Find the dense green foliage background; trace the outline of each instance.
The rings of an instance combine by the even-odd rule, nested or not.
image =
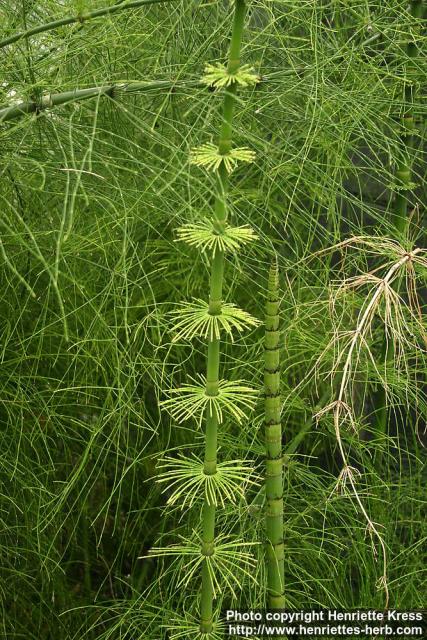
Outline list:
[[[198,83],[206,62],[224,61],[230,40],[230,3],[177,0],[117,12],[53,29],[0,48],[0,111],[23,101],[40,105],[41,96],[90,87],[121,85],[109,93],[6,119],[0,123],[1,342],[0,393],[0,526],[2,637],[44,640],[168,637],[162,628],[173,616],[196,615],[199,581],[177,589],[185,559],[145,557],[154,545],[171,544],[198,524],[199,510],[164,509],[169,490],[155,483],[157,459],[169,451],[201,452],[204,438],[191,422],[178,425],[157,407],[167,390],[204,370],[204,341],[172,343],[174,326],[168,313],[185,300],[207,297],[208,265],[205,255],[176,241],[176,228],[210,214],[214,177],[189,164],[189,149],[217,137],[220,96]],[[407,248],[425,246],[425,58],[408,59],[407,43],[415,39],[421,52],[426,36],[402,0],[253,0],[249,7],[242,58],[262,75],[260,83],[239,98],[234,141],[257,152],[255,163],[235,170],[230,195],[235,221],[253,226],[259,240],[227,264],[226,297],[260,319],[271,255],[278,253],[282,294],[282,383],[285,448],[303,431],[303,438],[287,461],[284,499],[287,595],[289,607],[383,607],[384,593],[376,584],[381,571],[366,524],[351,493],[333,491],[340,468],[332,417],[317,422],[311,417],[333,399],[340,373],[330,376],[341,343],[331,342],[335,331],[352,331],[370,288],[363,287],[338,298],[332,314],[329,296],[336,282],[374,269],[396,258],[385,237]],[[390,602],[393,607],[424,608],[426,526],[422,439],[426,416],[425,359],[405,287],[400,297],[403,335],[408,336],[399,361],[383,359],[384,309],[379,309],[368,337],[369,349],[355,359],[352,395],[359,436],[346,429],[341,433],[354,465],[361,471],[360,494],[388,549]],[[66,15],[76,15],[110,4],[106,1],[0,1],[1,38]],[[396,165],[402,154],[402,121],[407,83],[413,83],[413,111],[416,123],[409,232],[398,232],[392,219],[397,188]],[[244,378],[262,387],[262,326],[223,346],[223,366],[231,379]],[[263,468],[262,401],[244,425],[228,422],[219,442],[222,459],[249,458]],[[254,489],[239,505],[224,510],[219,525],[249,542],[263,541],[262,507]],[[265,604],[262,546],[252,551],[259,559],[254,583],[242,572],[238,600],[241,607]],[[387,435],[375,430],[377,402],[385,376],[392,405]],[[425,306],[425,267],[415,269],[421,316]],[[341,251],[329,248],[353,236],[374,238],[370,246],[354,243]],[[133,83],[168,81],[143,91]],[[224,590],[222,603],[229,604],[231,594]]]

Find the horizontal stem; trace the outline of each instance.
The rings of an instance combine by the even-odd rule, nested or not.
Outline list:
[[[121,93],[127,94],[132,93],[140,93],[148,91],[163,89],[186,88],[199,88],[205,86],[199,81],[184,81],[180,82],[164,80],[166,81],[140,82],[113,84],[83,89],[76,89],[69,91],[57,93],[46,94],[37,101],[22,102],[18,104],[0,108],[0,122],[18,118],[28,114],[37,113],[50,108],[99,96],[107,96],[112,98]]]
[[[106,15],[110,15],[123,10],[127,10],[140,7],[141,6],[170,1],[173,0],[132,0],[134,1],[123,3],[118,3],[108,7],[104,7],[87,13],[74,16],[68,16],[16,33],[0,41],[0,48],[3,48],[20,40],[26,38],[64,26],[75,23],[82,23],[88,20]]]

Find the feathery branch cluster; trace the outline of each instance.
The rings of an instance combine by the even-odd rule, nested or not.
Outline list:
[[[215,64],[209,64],[205,66],[205,73],[201,80],[206,85],[217,88],[225,88],[235,83],[244,88],[256,84],[260,81],[260,77],[255,73],[253,68],[249,65],[241,65],[235,73],[231,73],[227,70],[226,66],[220,63]]]
[[[194,380],[193,384],[185,384],[178,388],[173,388],[168,392],[171,397],[163,401],[159,404],[170,412],[172,417],[180,423],[191,418],[195,418],[200,429],[205,412],[210,417],[215,416],[219,423],[223,422],[225,414],[229,414],[240,424],[247,415],[247,410],[253,409],[256,403],[257,390],[238,381],[218,380],[218,392],[214,396],[206,391],[206,377],[199,374],[200,383]]]
[[[248,313],[240,309],[235,305],[231,303],[222,303],[220,313],[213,314],[210,312],[208,303],[202,300],[198,300],[193,303],[182,303],[178,310],[171,312],[171,316],[178,320],[173,326],[174,335],[173,342],[183,339],[186,340],[191,340],[195,337],[202,337],[211,341],[215,339],[220,339],[222,330],[229,335],[230,338],[233,342],[233,330],[240,332],[259,325],[259,321]]]
[[[177,239],[197,248],[204,252],[211,251],[213,258],[218,251],[223,253],[227,252],[236,253],[242,246],[257,239],[257,235],[249,225],[243,225],[238,227],[234,227],[227,224],[221,233],[217,232],[213,224],[210,220],[204,220],[196,224],[190,224],[184,225],[178,229],[177,233],[178,237]]]
[[[256,545],[237,538],[230,538],[219,533],[214,543],[206,544],[197,534],[195,538],[188,538],[181,536],[181,543],[174,544],[167,547],[152,547],[149,552],[149,557],[174,557],[178,562],[185,558],[185,573],[177,583],[177,588],[182,587],[186,588],[194,579],[204,562],[208,569],[212,582],[214,598],[223,589],[224,585],[220,583],[218,576],[221,576],[233,597],[237,598],[235,589],[240,587],[242,576],[253,582],[257,582],[253,571],[256,565],[256,560],[251,552],[243,551],[244,548],[252,547]]]
[[[240,499],[244,499],[246,485],[256,485],[259,479],[254,473],[254,468],[244,460],[232,460],[218,463],[215,473],[205,473],[203,460],[194,455],[190,458],[184,457],[175,458],[169,457],[163,458],[158,467],[161,471],[155,480],[161,483],[168,483],[163,492],[171,492],[166,503],[173,505],[180,501],[182,510],[186,505],[190,509],[196,500],[205,498],[209,505],[225,507],[226,500],[233,504]]]
[[[225,153],[221,153],[216,145],[209,142],[191,150],[190,163],[204,168],[209,171],[217,171],[223,163],[227,172],[230,173],[237,167],[238,162],[252,163],[255,159],[255,152],[245,147],[231,149]]]

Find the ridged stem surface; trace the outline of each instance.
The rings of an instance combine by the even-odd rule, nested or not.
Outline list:
[[[265,316],[265,349],[264,372],[265,410],[266,477],[266,531],[267,543],[266,548],[268,588],[268,604],[271,609],[281,609],[285,607],[284,586],[284,552],[283,529],[283,470],[282,447],[281,408],[280,383],[280,360],[279,343],[280,339],[279,324],[279,296],[277,264],[275,262],[270,269]]]

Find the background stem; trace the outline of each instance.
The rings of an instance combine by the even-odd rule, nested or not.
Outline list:
[[[409,198],[411,193],[412,171],[414,156],[414,115],[413,111],[414,87],[410,77],[412,69],[412,63],[418,55],[418,47],[416,43],[412,41],[407,43],[406,48],[406,55],[409,60],[406,66],[406,74],[410,78],[408,83],[408,77],[403,88],[404,96],[403,114],[401,124],[403,131],[401,135],[401,155],[397,162],[396,175],[399,188],[395,198],[394,209],[394,223],[400,234],[407,234],[409,222],[408,216]],[[411,0],[410,5],[410,11],[413,18],[421,21],[423,10],[423,0]]]
[[[405,82],[403,113],[401,125],[403,130],[400,138],[401,142],[401,153],[396,165],[396,179],[399,189],[396,193],[393,210],[393,222],[398,234],[408,237],[409,232],[410,218],[408,209],[412,190],[412,174],[415,151],[414,146],[414,115],[413,111],[414,89],[412,81]],[[377,433],[383,437],[387,434],[389,419],[389,412],[386,402],[386,392],[382,386],[374,399],[374,407],[380,407],[376,413],[377,419]],[[418,56],[418,48],[416,43],[412,41],[406,44],[406,54],[410,61],[406,66],[406,76],[411,75],[412,66],[411,62]],[[421,20],[423,13],[423,0],[410,0],[410,11],[413,18]],[[387,342],[384,336],[382,351],[382,355],[387,365],[393,361],[394,355],[394,347],[392,343],[387,348]],[[398,277],[394,288],[399,291],[402,279]],[[382,457],[377,453],[376,457],[377,463]]]
[[[16,42],[24,38],[28,38],[32,36],[59,28],[74,23],[82,23],[88,20],[126,10],[137,8],[144,5],[148,5],[163,2],[173,1],[171,0],[133,0],[132,2],[120,3],[107,7],[100,8],[96,10],[75,16],[68,16],[16,33],[4,39],[0,40],[0,49]]]

